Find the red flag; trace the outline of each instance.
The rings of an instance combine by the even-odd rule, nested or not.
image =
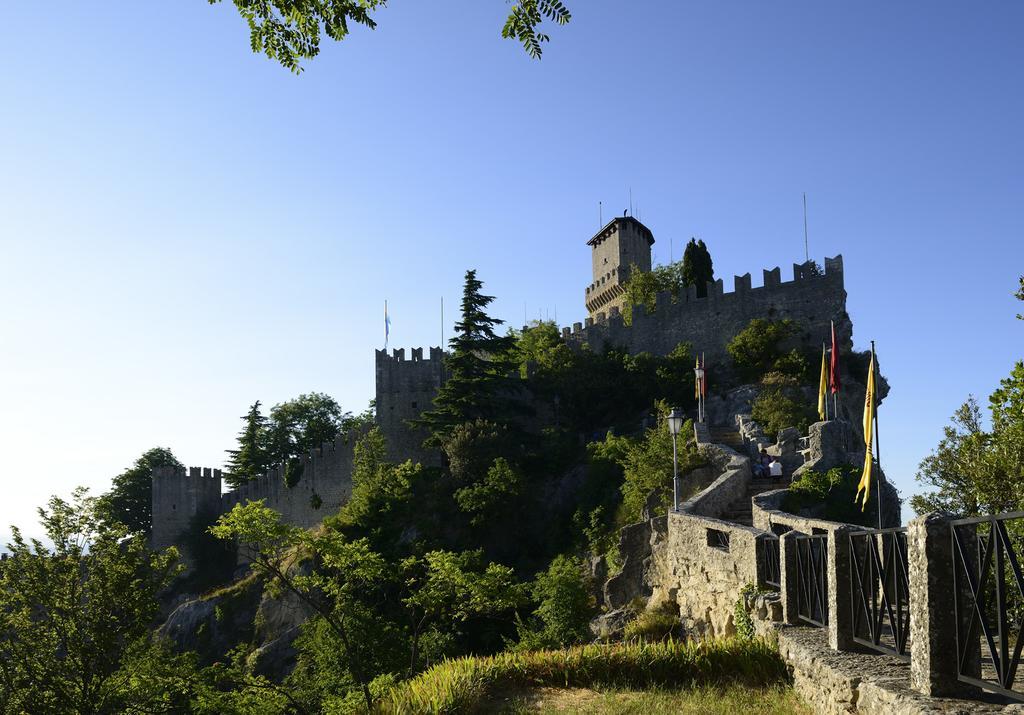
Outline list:
[[[839,371],[839,351],[834,324],[833,320],[831,327],[831,351],[829,379],[830,389],[833,394],[839,393],[841,385]]]

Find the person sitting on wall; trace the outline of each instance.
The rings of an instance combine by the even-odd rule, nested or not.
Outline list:
[[[779,461],[778,457],[772,457],[769,467],[769,473],[772,479],[778,479],[782,477],[783,473],[783,467],[781,461]]]
[[[767,478],[769,475],[769,469],[770,459],[765,448],[762,448],[758,457],[753,466],[753,478]]]

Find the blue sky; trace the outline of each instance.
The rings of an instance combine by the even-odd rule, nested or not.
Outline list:
[[[497,35],[508,6],[500,0],[395,1],[377,16],[381,27],[327,45],[300,77],[249,51],[246,27],[230,6],[196,0],[155,3],[109,0],[103,3],[18,3],[6,8],[0,43],[0,453],[7,475],[0,524],[33,524],[35,506],[82,483],[102,492],[111,478],[152,445],[170,446],[186,464],[220,465],[251,401],[273,404],[309,390],[327,391],[353,412],[363,409],[373,393],[373,349],[383,342],[382,304],[390,300],[393,347],[438,344],[442,295],[453,320],[465,268],[476,268],[496,300],[493,312],[518,327],[524,314],[582,321],[590,264],[585,242],[597,228],[599,200],[608,218],[627,207],[631,188],[635,210],[656,235],[656,262],[694,235],[707,241],[720,278],[782,265],[784,277],[803,256],[802,192],[808,192],[811,256],[843,254],[857,347],[874,338],[893,391],[880,411],[883,466],[905,494],[913,493],[915,465],[934,447],[949,416],[970,392],[985,397],[1024,353],[1024,331],[1012,293],[1024,268],[1024,5],[1017,2],[787,3],[572,0],[573,22],[556,29],[540,63]]]

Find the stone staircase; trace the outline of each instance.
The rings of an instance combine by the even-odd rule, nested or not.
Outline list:
[[[734,429],[726,427],[713,427],[709,429],[712,444],[724,444],[742,455],[746,455],[746,447],[738,431]]]
[[[788,488],[790,483],[788,479],[784,478],[779,481],[770,481],[766,479],[753,479],[748,487],[746,496],[736,500],[729,505],[721,517],[724,520],[752,527],[752,497],[768,491]]]
[[[723,520],[729,521],[749,526],[752,526],[752,497],[763,492],[787,488],[790,482],[789,478],[784,478],[778,481],[770,481],[766,479],[753,479],[748,487],[746,495],[730,504],[722,516]],[[710,429],[711,441],[718,444],[726,445],[741,454],[746,455],[747,449],[738,431],[725,427],[715,427]]]

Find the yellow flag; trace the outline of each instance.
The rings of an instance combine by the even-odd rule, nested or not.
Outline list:
[[[824,345],[822,346],[822,356],[818,400],[818,412],[820,420],[826,420],[827,391],[828,383],[826,352]]]
[[[863,512],[868,501],[871,490],[873,459],[873,429],[875,406],[875,369],[874,354],[872,354],[867,382],[863,420],[865,448],[866,453],[863,472],[855,499],[855,503],[860,499]],[[863,498],[860,497],[863,490]]]

